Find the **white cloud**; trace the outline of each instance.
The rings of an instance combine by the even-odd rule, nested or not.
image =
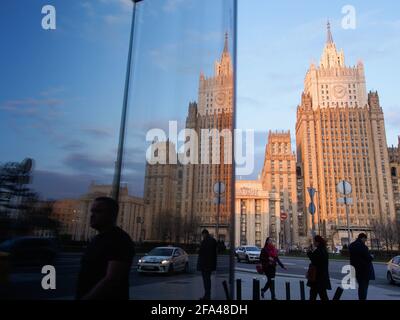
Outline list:
[[[184,0],[166,0],[165,3],[164,7],[163,5],[163,10],[167,12],[175,12],[180,5],[186,1]]]

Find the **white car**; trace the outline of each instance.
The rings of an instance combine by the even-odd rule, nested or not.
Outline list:
[[[240,262],[244,260],[248,263],[255,262],[259,261],[260,253],[261,253],[261,249],[255,246],[240,246],[236,251],[237,261]]]
[[[388,262],[387,267],[387,279],[390,284],[393,284],[397,282],[400,282],[400,256],[396,256]]]
[[[189,258],[187,254],[183,249],[176,247],[156,247],[138,261],[138,266],[137,271],[140,273],[167,273],[171,274],[178,271],[185,272],[189,272]]]

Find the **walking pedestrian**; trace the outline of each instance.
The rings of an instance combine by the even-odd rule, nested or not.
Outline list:
[[[329,299],[327,294],[327,290],[332,290],[331,286],[329,274],[329,256],[326,245],[326,241],[320,236],[316,235],[313,240],[313,244],[308,251],[307,254],[311,262],[307,275],[307,284],[310,288],[310,300],[316,300],[319,294],[320,299],[325,301]]]
[[[359,300],[366,300],[367,298],[369,283],[370,280],[375,280],[375,274],[373,264],[372,265],[373,258],[369,251],[368,247],[366,246],[367,236],[365,233],[360,233],[357,238],[354,242],[350,244],[349,248],[350,258],[350,264],[354,267],[358,284],[358,294]]]
[[[129,235],[117,226],[116,223],[119,207],[117,202],[111,198],[105,197],[100,197],[95,199],[91,209],[90,224],[92,228],[98,231],[98,233],[89,244],[81,260],[81,266],[78,278],[76,297],[77,300],[104,300],[108,299],[129,300],[129,275],[132,262],[135,252],[134,245]]]
[[[201,300],[211,300],[211,276],[212,272],[216,270],[217,262],[217,241],[210,235],[208,230],[204,229],[202,232],[202,237],[203,239],[201,243],[198,257],[197,268],[198,271],[201,271],[202,275],[203,282],[204,288],[204,295]]]
[[[261,290],[261,295],[263,299],[266,291],[270,288],[271,296],[271,300],[276,300],[275,291],[275,284],[276,266],[278,263],[280,267],[286,270],[288,269],[283,265],[278,256],[278,252],[273,243],[273,240],[269,237],[265,240],[265,244],[260,254],[260,260],[262,267],[262,269],[265,274],[267,278],[267,281],[265,285]]]

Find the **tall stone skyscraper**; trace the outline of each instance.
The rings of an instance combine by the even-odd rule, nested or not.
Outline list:
[[[226,34],[223,52],[220,60],[215,62],[214,73],[213,77],[206,77],[201,72],[199,83],[198,103],[190,103],[185,128],[194,130],[198,137],[198,149],[190,152],[198,152],[194,158],[198,159],[198,163],[184,165],[183,172],[182,195],[182,202],[181,213],[188,223],[195,220],[199,228],[207,228],[217,238],[216,231],[218,222],[219,230],[219,239],[228,241],[229,233],[229,218],[231,213],[232,179],[232,158],[233,106],[233,70],[231,58],[228,47],[228,35]],[[214,202],[215,195],[213,189],[214,184],[219,181],[223,182],[226,186],[219,212],[219,219],[217,219],[217,206]]]
[[[273,193],[279,193],[279,197],[281,201],[280,206],[280,212],[287,214],[287,219],[280,222],[279,239],[285,248],[291,245],[299,245],[298,233],[297,190],[296,167],[296,157],[294,153],[291,149],[291,139],[290,132],[270,132],[268,136],[268,142],[266,148],[264,163],[261,180],[264,190]]]
[[[396,147],[393,146],[388,148],[391,174],[393,189],[393,194],[394,198],[396,215],[396,219],[400,222],[400,135],[398,138],[398,146]]]
[[[146,220],[146,239],[154,241],[167,241],[171,242],[179,240],[182,232],[182,221],[180,218],[180,206],[182,197],[181,188],[182,167],[179,162],[175,161],[176,155],[176,146],[170,141],[153,141],[150,147],[150,153],[147,157],[144,188],[144,200]]]
[[[337,51],[328,22],[327,40],[319,66],[312,64],[306,74],[301,102],[297,110],[296,138],[298,162],[303,172],[305,202],[304,209],[311,202],[306,188],[313,187],[317,190],[315,201],[317,209],[315,217],[316,230],[327,237],[331,244],[347,243],[347,225],[344,205],[337,203],[341,195],[337,193],[336,186],[338,182],[344,179],[349,181],[353,188],[352,197],[353,203],[350,207],[350,224],[353,240],[360,231],[369,232],[372,221],[376,220],[386,223],[393,219],[395,214],[383,112],[377,92],[371,92],[367,94],[364,67],[361,61],[354,67],[346,67],[344,51]],[[305,211],[307,218],[307,229],[311,229],[311,215]]]
[[[149,159],[151,163],[146,163],[144,204],[145,203],[147,239],[155,241],[192,242],[199,239],[202,228],[206,228],[216,236],[218,226],[219,239],[229,241],[229,226],[231,210],[232,188],[232,143],[233,121],[232,105],[233,101],[233,68],[228,46],[228,35],[226,34],[223,52],[220,60],[215,62],[213,77],[206,78],[202,72],[199,80],[198,102],[190,102],[185,126],[186,130],[185,145],[191,145],[184,152],[177,154],[176,146],[170,141],[156,141],[151,145]],[[219,211],[215,202],[214,185],[218,182],[222,182],[226,186],[220,202]],[[154,160],[161,159],[166,160],[159,163]],[[189,162],[182,163],[182,158]]]

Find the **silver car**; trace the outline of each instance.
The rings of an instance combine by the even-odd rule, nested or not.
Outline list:
[[[255,262],[259,261],[260,253],[261,253],[261,249],[255,246],[240,246],[236,251],[237,261],[240,262],[244,260],[248,263]]]
[[[167,273],[171,274],[175,272],[189,272],[189,258],[186,252],[182,249],[178,247],[156,247],[138,261],[138,267],[137,271],[140,273]]]
[[[396,256],[388,262],[387,267],[387,279],[390,284],[395,284],[396,282],[400,282],[400,256]]]

